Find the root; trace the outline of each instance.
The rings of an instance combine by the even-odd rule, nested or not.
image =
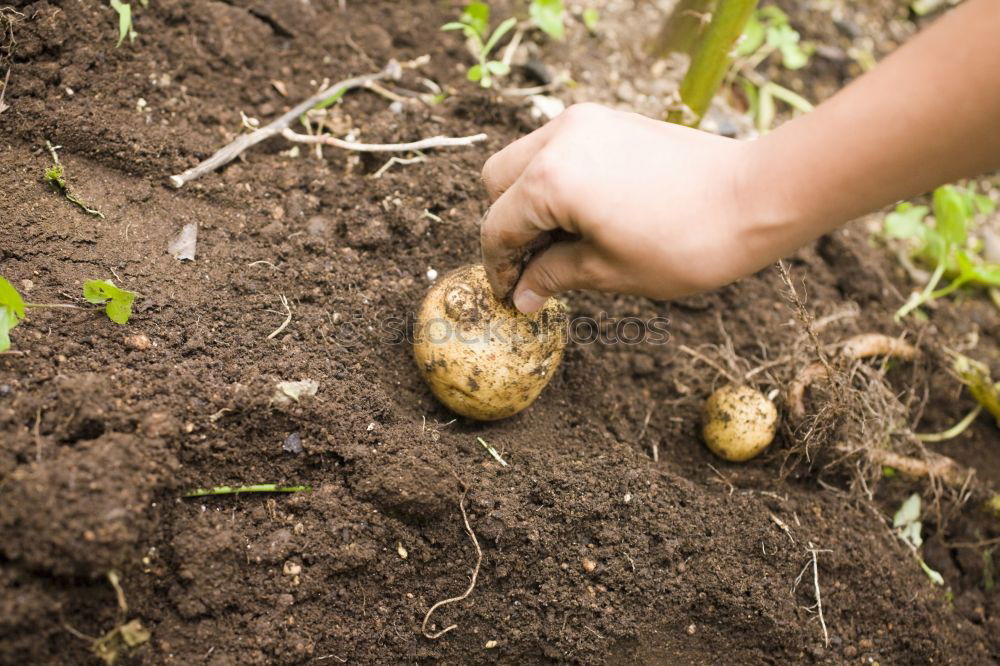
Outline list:
[[[870,333],[855,336],[845,341],[841,349],[841,354],[847,359],[862,359],[878,355],[882,355],[907,361],[912,361],[920,356],[919,350],[909,343],[901,339],[877,333]]]
[[[217,151],[209,158],[180,174],[171,176],[169,180],[174,187],[179,188],[188,182],[227,164],[255,145],[275,136],[282,135],[287,131],[296,138],[290,140],[326,143],[353,150],[406,151],[429,147],[451,145],[467,145],[485,139],[485,135],[455,138],[439,137],[393,147],[388,144],[365,145],[346,142],[327,136],[316,136],[298,135],[288,129],[292,123],[321,103],[344,94],[349,90],[368,87],[376,81],[387,79],[399,79],[404,68],[415,68],[426,62],[427,58],[423,57],[404,63],[391,60],[385,68],[379,72],[359,76],[337,82],[310,97],[267,125],[242,136]]]
[[[469,523],[464,504],[467,492],[460,497],[459,507],[463,518],[465,529],[472,541],[477,554],[477,558],[469,586],[464,593],[458,596],[439,601],[432,606],[428,611],[421,626],[422,633],[427,639],[435,640],[459,626],[455,624],[450,625],[435,633],[430,633],[427,628],[431,615],[440,607],[466,599],[474,591],[482,560],[482,552],[478,540]]]
[[[812,606],[805,609],[811,612],[814,608],[819,617],[822,629],[824,640],[824,646],[829,648],[829,636],[823,611],[820,587],[819,585],[817,553],[828,553],[832,550],[820,550],[816,548],[812,542],[808,542],[808,547],[807,551],[811,556],[811,562],[813,573],[813,579],[815,599],[816,603]],[[793,587],[793,592],[797,587],[806,571],[811,564],[807,563],[798,576]]]
[[[869,449],[867,454],[871,462],[878,465],[892,467],[904,475],[916,478],[939,478],[948,485],[955,487],[960,487],[966,484],[974,474],[974,470],[964,468],[951,458],[940,454],[927,452],[923,460],[913,457],[882,449]]]
[[[281,294],[280,299],[282,305],[285,309],[287,314],[286,318],[279,327],[267,336],[267,339],[273,339],[283,331],[290,323],[292,319],[292,313],[287,298]]]
[[[293,142],[300,143],[329,145],[343,149],[360,152],[405,152],[416,151],[439,147],[460,146],[468,146],[486,139],[487,135],[483,133],[464,137],[453,137],[437,136],[413,142],[393,144],[366,144],[342,140],[325,134],[309,135],[298,133],[286,128],[280,132],[282,137]]]

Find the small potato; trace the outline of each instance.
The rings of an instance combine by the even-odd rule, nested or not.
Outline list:
[[[745,386],[728,385],[717,390],[706,400],[703,409],[702,436],[707,447],[718,456],[729,461],[738,462],[746,461],[760,454],[772,441],[776,433],[778,414],[774,403],[755,389]]]
[[[440,278],[427,294],[418,313],[415,330],[414,353],[418,367],[436,397],[445,405],[458,414],[477,420],[495,420],[513,415],[529,406],[553,376],[561,360],[566,341],[566,308],[560,301],[551,298],[540,311],[527,316],[494,297],[481,264],[458,269]]]

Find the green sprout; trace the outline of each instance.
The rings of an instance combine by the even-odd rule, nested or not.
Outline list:
[[[106,304],[105,311],[110,320],[118,324],[123,325],[127,323],[132,313],[132,306],[137,293],[119,288],[110,281],[106,280],[87,280],[83,286],[83,297],[91,304]]]
[[[508,464],[501,456],[492,445],[488,444],[482,437],[477,437],[478,442],[482,445],[493,458],[504,467],[508,466]]]
[[[14,286],[6,279],[0,276],[0,353],[8,351],[11,345],[10,332],[24,320],[28,309],[39,309],[56,308],[79,309],[78,305],[70,304],[34,303],[26,302]],[[116,323],[125,324],[130,317],[132,304],[136,296],[135,293],[117,288],[110,281],[90,280],[85,283],[83,291],[85,299],[92,303],[107,303],[106,310],[109,318]]]
[[[505,20],[489,35],[489,27],[490,8],[485,2],[470,2],[464,9],[459,21],[447,23],[441,27],[442,31],[460,30],[466,38],[472,42],[478,63],[469,68],[467,75],[468,80],[479,83],[484,88],[491,88],[495,77],[501,77],[509,74],[510,68],[506,63],[489,59],[490,54],[499,42],[515,25],[517,20],[512,17]]]
[[[540,29],[552,38],[558,41],[563,39],[565,35],[565,28],[564,24],[565,10],[563,0],[532,0],[529,6],[529,14],[534,25]]]
[[[790,70],[797,70],[807,65],[813,48],[811,44],[801,43],[799,33],[792,28],[787,15],[778,6],[768,6],[755,11],[748,20],[735,51],[736,58],[741,64],[739,68],[744,74],[738,80],[749,101],[750,113],[759,132],[764,133],[772,127],[776,113],[775,100],[783,102],[799,112],[805,113],[812,110],[812,104],[796,93],[772,81],[767,81],[754,71],[758,65],[774,53],[779,53],[784,67]]]
[[[311,492],[311,487],[303,485],[295,486],[279,486],[276,484],[258,484],[246,486],[214,486],[210,488],[201,488],[190,491],[184,494],[185,498],[249,493],[284,493],[307,492]]]
[[[582,18],[585,28],[592,34],[596,34],[599,21],[599,13],[597,9],[589,7],[582,12]]]
[[[86,204],[70,192],[68,188],[66,175],[64,166],[59,161],[57,151],[59,147],[53,145],[47,141],[46,144],[53,159],[53,165],[45,170],[44,175],[44,180],[51,185],[54,190],[62,195],[68,200],[79,207],[88,214],[105,219],[104,214]]]
[[[132,13],[132,7],[130,2],[123,2],[120,0],[110,0],[110,7],[118,14],[119,22],[119,38],[115,48],[120,47],[126,37],[128,37],[130,43],[133,43],[137,34],[133,28]],[[137,0],[142,7],[148,7],[148,0]]]
[[[893,517],[893,527],[897,535],[910,549],[924,572],[934,584],[943,585],[944,580],[940,573],[928,566],[919,553],[919,549],[923,542],[921,537],[922,525],[920,520],[921,508],[921,499],[919,494],[914,493],[902,504]]]
[[[936,189],[933,194],[931,208],[906,202],[901,203],[885,218],[883,235],[888,238],[903,239],[909,242],[912,257],[934,268],[933,273],[923,289],[913,294],[895,315],[897,321],[927,303],[951,294],[963,286],[1000,287],[1000,264],[987,262],[980,255],[980,245],[971,243],[970,228],[977,214],[987,214],[995,210],[995,204],[986,196],[964,187],[946,185]],[[945,277],[951,282],[939,290],[938,285]],[[934,222],[933,227],[928,221],[928,212],[933,212]]]

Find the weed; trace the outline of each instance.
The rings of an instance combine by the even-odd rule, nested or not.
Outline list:
[[[447,23],[441,27],[442,31],[460,30],[471,43],[478,63],[469,68],[467,75],[468,80],[479,83],[485,89],[493,86],[494,77],[501,77],[509,74],[510,68],[506,63],[490,59],[489,56],[498,43],[516,24],[517,20],[512,17],[505,20],[490,34],[489,30],[490,6],[483,2],[470,2],[464,9],[458,21]]]
[[[921,499],[919,494],[914,493],[904,501],[893,517],[893,526],[897,535],[911,550],[924,572],[934,584],[943,585],[944,581],[941,574],[928,566],[919,553],[919,549],[922,544],[922,524],[920,520],[921,508]]]
[[[28,309],[64,308],[77,309],[77,305],[69,304],[30,303],[24,301],[22,296],[8,280],[0,276],[0,354],[10,349],[10,332],[24,320]],[[130,317],[132,304],[136,297],[136,293],[118,288],[109,281],[99,280],[89,280],[84,285],[83,293],[85,299],[92,303],[107,303],[106,310],[108,317],[116,323],[125,324]]]
[[[120,0],[110,0],[110,7],[118,14],[119,22],[119,38],[115,48],[120,46],[127,36],[130,43],[133,43],[137,34],[134,29],[132,18],[132,7],[130,2],[123,2]],[[142,7],[148,7],[148,0],[137,0]]]
[[[933,267],[933,273],[921,291],[915,292],[895,314],[897,322],[924,304],[946,296],[967,285],[987,287],[1000,287],[1000,264],[986,262],[981,255],[982,243],[971,243],[970,228],[977,214],[989,214],[996,208],[990,198],[969,188],[952,185],[945,185],[934,190],[931,208],[906,202],[901,203],[885,219],[883,233],[886,238],[902,239],[908,242],[910,254],[916,259]],[[947,286],[938,290],[939,282],[946,277],[951,281]],[[928,212],[933,212],[933,225],[929,223]]]
[[[57,151],[61,146],[54,146],[49,142],[45,142],[53,159],[53,163],[51,167],[47,168],[44,173],[44,180],[51,185],[54,190],[62,195],[68,200],[79,207],[88,214],[104,219],[105,217],[103,213],[89,206],[70,192],[68,188],[66,175],[64,166],[59,161]]]
[[[529,7],[529,14],[533,24],[555,40],[562,40],[565,35],[565,27],[564,23],[565,11],[563,0],[532,0]]]
[[[83,296],[91,304],[105,304],[105,311],[110,320],[120,325],[125,325],[131,316],[133,303],[137,293],[119,288],[110,281],[106,280],[87,280],[83,286]]]

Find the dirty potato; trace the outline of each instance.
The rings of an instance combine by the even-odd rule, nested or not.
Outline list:
[[[729,461],[738,462],[746,461],[760,454],[771,442],[775,436],[778,422],[778,412],[773,402],[756,390],[747,386],[728,385],[717,390],[706,401],[703,408],[702,434],[704,442],[713,453]]]
[[[501,419],[517,413],[530,405],[553,376],[561,360],[566,340],[566,309],[561,302],[553,298],[539,311],[527,316],[494,296],[482,265],[474,265],[457,269],[440,278],[426,295],[416,320],[414,350],[417,365],[435,396],[445,405],[460,415],[483,421]]]

